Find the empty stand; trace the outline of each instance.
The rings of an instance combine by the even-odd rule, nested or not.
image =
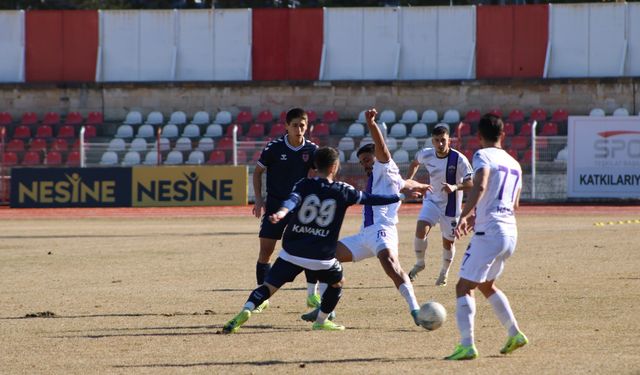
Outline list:
[[[58,151],[54,151],[52,150],[47,153],[44,160],[44,164],[50,166],[58,166],[62,164],[62,154]]]

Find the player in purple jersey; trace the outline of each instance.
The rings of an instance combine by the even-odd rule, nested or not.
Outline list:
[[[315,160],[318,175],[313,178],[305,178],[296,183],[289,197],[276,212],[269,216],[269,222],[276,224],[291,213],[283,239],[283,248],[266,278],[265,282],[253,291],[240,312],[223,326],[223,333],[234,333],[249,319],[255,307],[261,304],[287,282],[292,282],[301,271],[307,270],[328,286],[322,297],[320,310],[312,326],[314,330],[344,331],[344,327],[328,320],[329,315],[335,308],[341,296],[344,281],[342,267],[336,256],[336,248],[340,230],[347,208],[353,204],[380,205],[395,203],[404,198],[404,194],[375,195],[358,191],[348,184],[334,181],[340,165],[338,151],[328,146],[316,151]]]

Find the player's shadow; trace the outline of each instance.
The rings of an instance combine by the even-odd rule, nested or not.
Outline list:
[[[387,285],[385,286],[346,286],[342,289],[345,291],[354,290],[370,290],[393,289],[397,289],[392,285]],[[250,292],[255,289],[239,288],[218,288],[216,289],[205,290],[203,291],[212,292]],[[277,292],[281,294],[281,293],[289,291],[294,291],[307,290],[303,287],[285,287]]]
[[[52,336],[49,338],[66,339],[94,339],[113,338],[136,337],[173,337],[202,336],[217,335],[226,336],[221,333],[220,326],[206,325],[200,326],[179,326],[131,328],[110,328],[86,331],[64,331],[68,333],[81,333],[77,334]],[[240,335],[263,334],[259,331],[269,330],[270,333],[279,333],[298,332],[308,331],[298,326],[251,325],[249,324],[242,327],[252,330],[244,330],[233,335]],[[200,329],[208,331],[194,332],[162,332],[165,331],[188,330],[198,330]],[[146,330],[161,331],[159,332],[137,332]],[[92,333],[95,332],[115,332],[117,333]]]
[[[254,232],[206,232],[202,233],[151,233],[129,234],[102,234],[98,235],[94,234],[80,234],[58,235],[0,235],[0,239],[19,239],[17,240],[26,239],[73,239],[86,238],[90,239],[105,238],[111,239],[116,238],[147,238],[170,237],[186,237],[184,238],[203,237],[230,236],[251,235],[256,233]]]
[[[308,365],[346,364],[353,363],[368,363],[366,364],[376,363],[380,364],[389,363],[407,362],[431,360],[438,360],[441,358],[431,357],[418,357],[388,358],[375,357],[371,358],[355,358],[333,359],[288,360],[241,361],[216,361],[206,362],[184,363],[162,363],[134,365],[115,365],[114,368],[182,368],[205,367],[223,367],[244,365],[253,366],[267,366],[290,365],[298,365],[301,367]]]

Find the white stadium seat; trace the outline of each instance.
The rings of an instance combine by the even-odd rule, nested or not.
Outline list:
[[[590,111],[589,116],[592,117],[605,117],[606,115],[604,110],[600,108],[594,108]]]
[[[203,151],[195,150],[197,151],[193,151],[189,154],[188,159],[185,163],[185,164],[192,165],[200,165],[205,163],[205,157]]]
[[[107,150],[110,151],[118,152],[125,151],[126,146],[124,140],[120,138],[113,138],[109,143]]]
[[[199,141],[198,145],[196,149],[197,150],[206,152],[211,151],[214,149],[214,142],[212,138],[204,137],[199,140]]]
[[[177,140],[175,145],[174,150],[179,151],[191,151],[192,149],[192,142],[190,138],[184,137],[182,137]]]
[[[344,137],[339,141],[338,148],[340,150],[345,151],[349,151],[354,150],[355,146],[353,138],[349,137]]]
[[[124,122],[124,124],[131,125],[137,125],[142,124],[142,114],[138,111],[130,111],[126,116]]]
[[[187,120],[186,114],[182,111],[174,111],[170,116],[168,123],[177,125],[181,125],[186,124]]]
[[[112,151],[107,151],[102,154],[101,159],[99,163],[101,165],[117,165],[118,163],[118,156],[116,152]]]
[[[162,129],[161,137],[166,138],[174,138],[178,137],[179,131],[177,126],[173,124],[166,124]]]
[[[136,138],[132,140],[132,141],[129,148],[129,151],[133,151],[142,152],[146,151],[148,146],[146,139],[142,138]]]
[[[124,166],[130,166],[139,165],[141,161],[141,159],[140,154],[136,151],[130,151],[125,154],[125,155],[121,164]]]
[[[138,131],[136,137],[141,138],[151,138],[155,137],[155,131],[152,125],[146,124],[142,124],[138,129]]]
[[[410,109],[411,110],[407,110],[403,113],[401,118],[399,122],[407,124],[413,124],[418,122],[418,114],[416,110]]]
[[[183,129],[182,137],[195,138],[199,138],[200,136],[200,128],[198,125],[192,124],[188,124],[190,125],[185,126],[184,131]]]
[[[226,111],[219,111],[221,112],[217,113],[215,118],[214,123],[218,124],[225,125],[231,124],[232,120],[232,116],[230,112]]]
[[[162,113],[158,111],[151,111],[147,116],[147,118],[145,122],[146,124],[155,125],[162,125],[164,121],[164,117]]]
[[[411,131],[409,135],[416,138],[424,138],[428,136],[428,129],[425,123],[417,123],[412,126]]]
[[[219,137],[223,135],[223,129],[221,125],[219,124],[212,124],[208,126],[204,135],[206,137]]]
[[[143,162],[144,165],[157,165],[158,163],[158,155],[157,151],[151,151],[146,154],[145,159]]]
[[[193,118],[192,123],[198,125],[204,125],[209,124],[210,120],[210,117],[208,112],[203,111],[199,111],[197,112],[196,112]]]
[[[346,134],[346,136],[351,137],[363,137],[365,133],[364,125],[359,123],[354,123],[350,125]]]
[[[116,131],[115,137],[118,138],[132,138],[134,133],[133,127],[131,125],[123,124],[118,127]]]
[[[178,151],[171,151],[167,156],[167,157],[164,163],[166,165],[178,165],[183,164],[183,156],[182,152]]]
[[[429,109],[428,109],[423,112],[420,122],[428,124],[437,123],[439,118],[438,114],[435,110]]]
[[[460,122],[460,115],[458,110],[452,109],[448,109],[444,114],[442,121],[443,122],[450,124],[456,123]]]
[[[409,162],[409,155],[407,151],[403,149],[397,149],[393,154],[393,160],[397,163],[405,163]]]
[[[402,138],[406,137],[407,133],[407,129],[405,124],[399,123],[395,123],[391,128],[389,134],[389,136],[396,138]]]
[[[392,123],[396,122],[396,115],[395,111],[391,110],[383,110],[379,115],[379,122]]]

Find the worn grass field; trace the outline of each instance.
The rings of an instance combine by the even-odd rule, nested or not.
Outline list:
[[[235,335],[217,334],[223,323],[239,311],[254,286],[258,221],[250,216],[184,215],[172,218],[169,210],[150,216],[112,213],[113,217],[68,219],[63,216],[15,219],[6,209],[0,219],[0,374],[133,374],[218,373],[401,374],[405,373],[506,374],[640,374],[640,353],[637,349],[640,330],[640,224],[593,225],[597,221],[640,220],[640,211],[585,209],[562,214],[562,210],[524,209],[519,216],[520,235],[517,250],[498,283],[508,295],[521,327],[532,343],[507,357],[498,353],[507,336],[484,299],[478,297],[476,331],[480,359],[461,363],[443,361],[459,339],[455,321],[454,271],[448,287],[434,287],[441,257],[439,230],[431,232],[427,267],[414,285],[420,302],[435,299],[447,308],[450,318],[440,330],[428,332],[413,325],[406,304],[375,259],[345,266],[346,288],[337,310],[337,321],[347,326],[346,332],[314,332],[298,316],[306,310],[303,276],[271,298],[271,308],[253,318]],[[401,240],[401,261],[406,271],[413,265],[413,237],[415,210],[404,210],[399,225]],[[359,216],[348,215],[342,235],[357,232]],[[458,243],[455,271],[468,241],[467,237]]]

